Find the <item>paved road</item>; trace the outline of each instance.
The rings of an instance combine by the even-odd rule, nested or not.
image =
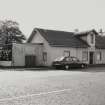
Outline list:
[[[79,71],[65,71],[61,70],[57,71],[13,71],[2,71],[1,69],[0,76],[0,105],[105,105],[105,68],[90,68],[92,69],[87,69],[87,71],[83,72],[85,70]]]

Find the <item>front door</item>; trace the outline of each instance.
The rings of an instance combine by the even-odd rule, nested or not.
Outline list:
[[[89,55],[90,61],[89,59],[89,64],[93,64],[94,62],[94,52],[90,52]]]

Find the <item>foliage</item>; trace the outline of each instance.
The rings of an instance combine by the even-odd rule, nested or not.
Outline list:
[[[5,20],[7,21],[1,21],[0,24],[0,34],[1,40],[3,37],[3,43],[6,44],[10,44],[14,42],[22,43],[23,41],[24,39],[25,41],[25,36],[23,34],[20,30],[19,28],[19,24],[16,22],[9,20]]]
[[[26,39],[22,32],[21,32],[19,28],[19,24],[17,22],[10,20],[6,20],[4,21],[0,21],[0,49],[1,47],[0,52],[0,60],[7,60],[7,61],[12,59],[12,43],[22,43],[24,39],[25,40]]]

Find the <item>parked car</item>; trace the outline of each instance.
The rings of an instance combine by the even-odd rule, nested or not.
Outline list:
[[[73,67],[78,68],[76,67],[80,68],[84,68],[87,67],[87,64],[82,62],[83,61],[81,61],[76,57],[67,57],[61,56],[63,57],[58,58],[53,61],[52,66],[56,68],[56,69],[61,68],[66,69],[75,68]]]

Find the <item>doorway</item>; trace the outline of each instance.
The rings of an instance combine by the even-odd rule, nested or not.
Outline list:
[[[94,62],[94,52],[90,52],[89,55],[90,60],[89,58],[89,64],[93,64]]]
[[[36,64],[35,59],[36,57],[33,55],[26,55],[25,58],[25,66],[28,67],[35,67]]]

